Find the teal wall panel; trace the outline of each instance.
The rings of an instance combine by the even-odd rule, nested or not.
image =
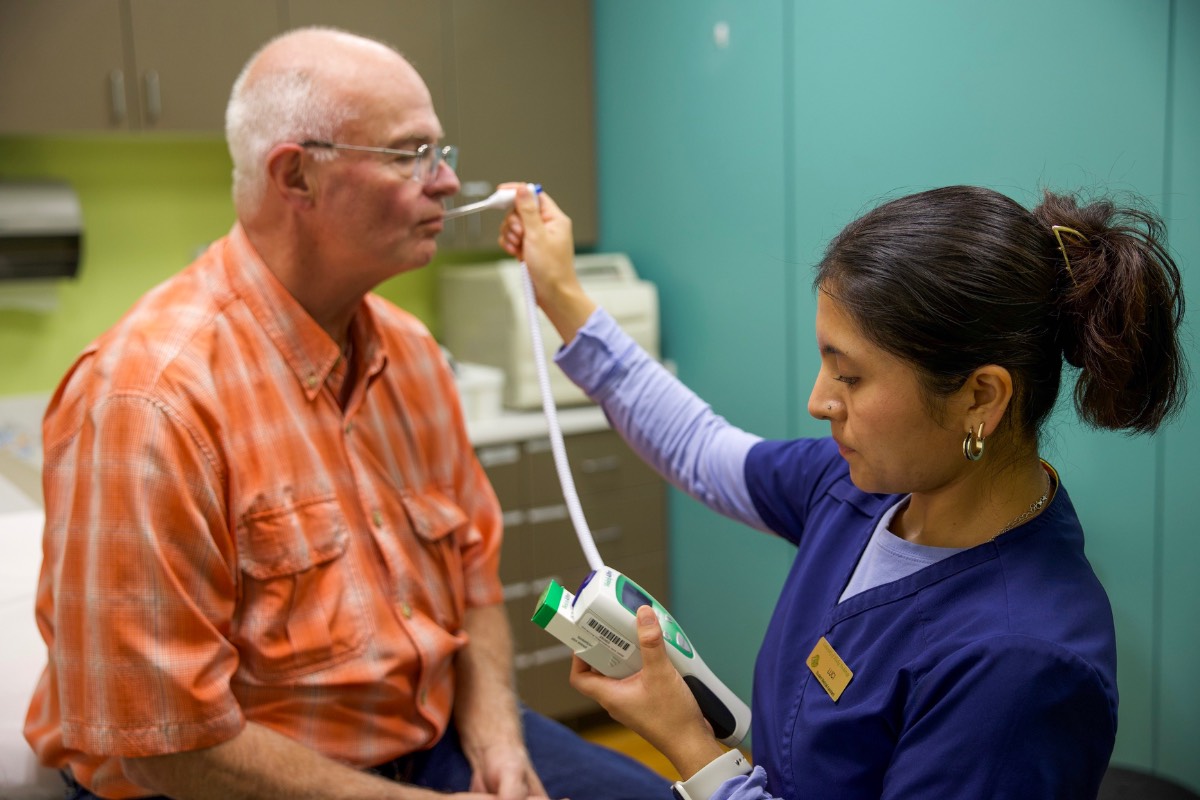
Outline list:
[[[990,186],[1032,206],[1043,188],[1132,190],[1162,205],[1167,79],[1168,3],[1014,1],[1002,4],[917,2],[904,3],[800,4],[794,20],[797,193],[792,218],[800,257],[815,262],[828,239],[866,206],[894,196],[942,184],[967,183]],[[1142,677],[1152,673],[1155,623],[1154,586],[1156,453],[1154,441],[1093,432],[1078,426],[1067,404],[1050,428],[1043,452],[1061,472],[1088,532],[1088,552],[1112,599],[1119,640],[1119,676],[1122,710],[1115,761],[1150,766],[1154,758],[1153,682]],[[812,342],[813,296],[806,285],[792,298],[800,342]],[[804,397],[818,361],[812,345],[796,344],[802,363],[794,395]],[[795,433],[826,432],[804,421]]]
[[[1160,665],[1156,706],[1160,711],[1156,739],[1158,757],[1154,766],[1200,790],[1200,582],[1196,575],[1200,562],[1200,529],[1196,501],[1200,491],[1200,4],[1189,0],[1173,1],[1171,97],[1168,134],[1167,206],[1171,243],[1184,277],[1188,303],[1188,353],[1193,368],[1192,397],[1187,413],[1162,436],[1164,456],[1164,538],[1159,554],[1161,569],[1160,595],[1161,631],[1156,651]]]
[[[1195,264],[1200,263],[1200,19],[1191,0],[1011,0],[1007,3],[863,0],[855,3],[604,2],[595,4],[602,248],[629,251],[640,271],[661,287],[666,354],[678,362],[682,378],[735,423],[767,436],[825,434],[827,427],[807,418],[805,404],[818,361],[813,341],[811,270],[829,239],[849,220],[886,198],[951,182],[987,185],[1033,206],[1044,188],[1136,192],[1170,216],[1172,241],[1190,281],[1193,314],[1200,308]],[[1200,404],[1162,436],[1133,438],[1088,430],[1076,422],[1066,397],[1049,428],[1042,452],[1059,468],[1088,533],[1088,554],[1112,599],[1119,640],[1121,717],[1115,761],[1157,770],[1200,788],[1199,590],[1191,575],[1200,561],[1200,527],[1185,504],[1200,486]],[[696,634],[700,648],[717,654],[717,669],[738,691],[748,684],[750,662],[789,555],[720,520],[678,494],[672,497],[673,610]],[[715,48],[711,29],[719,20],[729,23],[730,48]],[[713,162],[718,152],[741,155],[733,161]]]
[[[783,435],[786,425],[786,380],[781,368],[786,306],[783,219],[783,50],[782,3],[678,0],[650,3],[604,0],[595,4],[601,248],[627,251],[640,274],[656,283],[660,291],[664,355],[676,362],[681,377],[721,413],[742,426],[765,435]],[[753,661],[790,557],[779,542],[728,523],[679,493],[671,493],[672,609],[710,663],[734,689],[748,699]],[[723,21],[729,28],[728,46],[718,46],[713,29]],[[740,599],[731,605],[728,592],[737,591]]]

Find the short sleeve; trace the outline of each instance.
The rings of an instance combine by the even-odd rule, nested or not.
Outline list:
[[[102,400],[86,416],[79,432],[46,454],[47,507],[45,556],[38,600],[39,623],[48,636],[54,701],[59,705],[64,745],[90,754],[138,757],[170,753],[214,745],[237,734],[244,720],[229,685],[239,659],[229,638],[237,592],[234,549],[212,460],[187,424],[169,408],[150,397],[123,395]],[[31,742],[37,739],[41,716],[36,699],[26,726]]]
[[[503,601],[503,591],[499,575],[500,554],[503,534],[502,516],[499,502],[471,444],[452,375],[433,339],[429,337],[428,342],[433,349],[428,357],[438,366],[440,398],[433,404],[450,410],[448,428],[440,438],[442,445],[448,449],[437,460],[450,467],[454,482],[453,493],[468,522],[459,537],[463,566],[466,607],[478,607],[492,605]]]
[[[848,484],[845,461],[838,455],[835,442],[825,439],[763,440],[750,449],[745,461],[745,484],[757,513],[768,529],[796,544],[807,524],[809,513],[819,498],[841,479]]]

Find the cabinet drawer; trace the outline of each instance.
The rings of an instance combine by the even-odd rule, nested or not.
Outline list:
[[[660,477],[634,453],[617,434],[611,430],[570,436],[565,442],[567,456],[577,493],[582,496],[660,481]],[[548,505],[560,502],[562,496],[549,439],[528,441],[525,446],[528,464],[530,503],[535,506]]]
[[[520,511],[526,507],[525,484],[527,467],[523,460],[520,445],[513,443],[481,447],[476,450],[476,455],[496,494],[503,510],[508,511]]]
[[[528,579],[530,572],[528,550],[529,528],[523,521],[525,517],[524,512],[504,512],[504,528],[499,571],[501,582],[506,585]]]
[[[520,699],[532,709],[552,718],[570,719],[602,711],[598,704],[576,691],[569,683],[571,652],[565,645],[558,644],[549,646],[523,659],[518,660],[516,672],[517,689]]]
[[[517,655],[528,653],[554,644],[554,638],[532,622],[532,616],[542,587],[535,590],[536,585],[531,582],[505,586],[505,607],[511,630],[513,643],[513,652]]]
[[[658,483],[634,487],[615,492],[603,492],[581,498],[581,504],[597,548],[602,558],[615,564],[630,556],[666,550],[666,520],[663,485]],[[529,536],[524,553],[531,573],[535,575],[546,574],[583,561],[582,551],[565,507],[558,505],[531,510],[528,519]]]

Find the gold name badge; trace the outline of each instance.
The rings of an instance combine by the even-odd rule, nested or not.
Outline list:
[[[836,703],[853,678],[853,673],[828,642],[825,637],[821,637],[807,659],[807,664],[810,670],[833,701]]]

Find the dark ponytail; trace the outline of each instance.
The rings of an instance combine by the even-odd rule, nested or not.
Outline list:
[[[1179,407],[1186,392],[1185,366],[1176,334],[1186,308],[1179,270],[1166,249],[1163,222],[1151,212],[1136,208],[1120,208],[1106,198],[1081,206],[1075,196],[1046,192],[1042,203],[1032,214],[1048,230],[1057,225],[1073,229],[1083,236],[1061,235],[1067,268],[1058,293],[1059,341],[1068,363],[1080,369],[1074,392],[1075,407],[1083,420],[1098,427],[1151,433]]]
[[[842,305],[874,344],[916,366],[933,411],[939,399],[957,390],[976,369],[989,363],[1006,367],[1014,377],[1014,397],[1006,422],[1017,436],[1036,438],[1059,393],[1064,357],[1080,369],[1074,396],[1080,418],[1097,427],[1150,433],[1180,407],[1186,391],[1185,367],[1176,333],[1185,309],[1179,271],[1165,249],[1161,220],[1144,210],[1118,208],[1107,199],[1080,206],[1073,196],[1046,193],[1044,202],[1032,213],[1009,198],[989,189],[956,185],[902,197],[879,206],[848,225],[830,244],[817,270],[815,285]],[[1077,233],[1061,233],[1066,259],[1051,227],[1058,225]]]

